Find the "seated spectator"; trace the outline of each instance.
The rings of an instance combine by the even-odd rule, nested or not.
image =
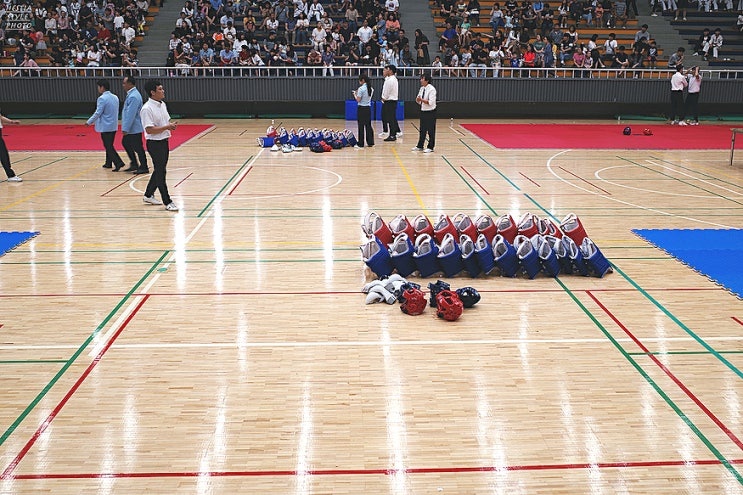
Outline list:
[[[634,48],[639,46],[642,50],[646,50],[649,46],[650,41],[651,37],[650,33],[648,31],[648,24],[643,24],[640,30],[636,32],[634,39]]]
[[[99,49],[97,44],[93,43],[88,49],[86,57],[88,61],[87,66],[90,67],[99,67],[102,59],[102,54]]]
[[[644,68],[644,64],[645,60],[644,50],[639,47],[635,47],[629,61],[629,68],[634,69],[640,69]]]
[[[712,55],[714,59],[718,59],[719,50],[723,45],[723,38],[720,28],[716,28],[714,32],[710,37],[707,43],[703,48],[704,60],[708,60],[710,50],[712,50]]]
[[[698,38],[696,43],[695,43],[693,56],[696,56],[704,50],[704,46],[708,44],[711,34],[709,28],[704,28],[702,34]]]
[[[321,23],[318,23],[313,30],[311,36],[311,41],[314,48],[319,52],[324,51],[324,47],[327,35],[326,31],[323,28]]]
[[[232,47],[229,41],[224,41],[223,49],[219,52],[219,65],[224,67],[231,66],[235,65],[237,60],[237,55],[233,52]]]
[[[677,51],[670,56],[668,62],[668,67],[674,69],[678,65],[683,65],[684,61],[685,47],[678,47]]]
[[[630,63],[629,58],[625,52],[625,48],[624,45],[619,45],[618,49],[613,58],[612,68],[621,69],[617,73],[617,77],[626,76],[626,70]]]
[[[38,76],[40,72],[40,68],[30,53],[26,52],[24,55],[23,61],[18,66],[26,70],[19,69],[12,74],[14,76],[24,75],[25,76]]]
[[[453,27],[451,23],[447,23],[446,28],[442,34],[439,41],[439,50],[442,51],[446,47],[452,47],[458,43],[458,38],[456,30]]]

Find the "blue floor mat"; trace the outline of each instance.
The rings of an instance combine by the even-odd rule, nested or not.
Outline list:
[[[743,234],[743,229],[728,229],[724,230],[706,229],[633,229],[634,233],[713,281],[723,286],[739,298],[743,298]]]
[[[39,232],[0,232],[0,256],[15,248],[19,245],[25,242],[39,234]]]

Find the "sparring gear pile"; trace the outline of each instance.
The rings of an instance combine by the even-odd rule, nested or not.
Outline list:
[[[397,273],[379,280],[375,280],[367,284],[362,288],[362,292],[366,293],[366,304],[381,302],[392,304],[397,300],[400,304],[400,310],[407,315],[419,315],[424,312],[428,301],[419,284],[408,281]],[[480,299],[480,295],[477,290],[472,287],[465,287],[452,291],[450,285],[443,281],[439,280],[435,283],[429,283],[431,307],[436,310],[436,316],[448,321],[456,321],[461,315],[464,308],[472,308]]]
[[[450,278],[464,272],[471,278],[494,273],[507,277],[514,277],[522,274],[532,280],[541,273],[550,277],[566,274],[602,277],[614,269],[593,241],[588,237],[580,220],[572,212],[558,225],[548,218],[541,218],[531,213],[524,213],[517,223],[508,213],[495,220],[487,215],[481,215],[473,221],[467,214],[459,213],[452,218],[442,213],[434,224],[424,215],[417,215],[411,223],[404,214],[397,215],[388,225],[377,213],[369,212],[362,223],[362,229],[368,239],[360,248],[363,260],[378,277],[390,276],[394,271],[405,278],[417,272],[423,279],[441,273]]]
[[[296,151],[302,151],[304,147],[309,147],[312,152],[326,152],[356,145],[357,141],[352,132],[347,129],[340,131],[335,131],[331,129],[305,129],[300,127],[298,131],[292,129],[288,131],[282,126],[277,131],[273,126],[269,126],[266,132],[266,136],[257,138],[258,146],[271,149],[271,151],[281,151],[285,153]]]

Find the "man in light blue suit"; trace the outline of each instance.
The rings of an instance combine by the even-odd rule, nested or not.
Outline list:
[[[136,87],[136,81],[133,75],[126,75],[123,80],[123,87],[126,92],[126,97],[122,113],[122,134],[123,132],[122,144],[130,160],[130,166],[123,171],[138,174],[145,174],[149,173],[147,160],[142,139],[142,132],[144,131],[141,121],[140,112],[143,105],[142,97]]]
[[[116,132],[118,128],[118,122],[119,100],[117,96],[110,92],[110,83],[106,80],[102,79],[97,81],[97,87],[99,94],[95,113],[87,120],[86,125],[89,126],[95,123],[95,130],[100,133],[103,144],[106,151],[106,161],[102,168],[113,168],[113,172],[117,172],[123,167],[124,163],[114,148],[114,141]]]

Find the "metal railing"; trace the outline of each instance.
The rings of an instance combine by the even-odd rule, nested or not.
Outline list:
[[[357,77],[363,72],[372,77],[382,77],[382,67],[372,66],[336,66],[328,69],[321,66],[265,67],[198,67],[193,66],[175,67],[139,67],[133,68],[111,67],[48,67],[32,68],[10,67],[0,67],[0,78],[14,77],[33,78],[117,78],[130,74],[145,78],[289,78],[302,77],[306,78]],[[512,78],[525,78],[546,79],[550,78],[599,79],[668,79],[675,71],[667,68],[645,69],[613,69],[609,68],[587,69],[568,67],[550,68],[502,67],[401,67],[396,70],[399,78],[418,78],[424,71],[437,78],[485,79]],[[699,71],[705,79],[743,79],[743,70],[723,69],[719,70],[703,69]]]

